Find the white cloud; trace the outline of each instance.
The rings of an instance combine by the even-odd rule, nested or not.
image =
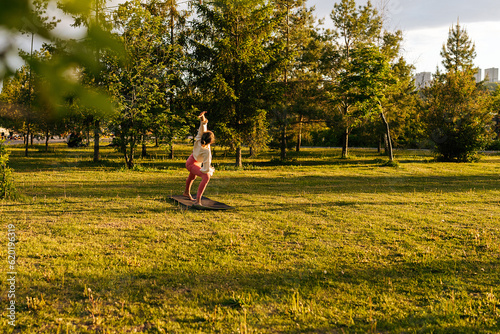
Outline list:
[[[389,26],[395,29],[401,29],[404,34],[404,55],[407,61],[414,64],[417,72],[434,72],[437,66],[441,66],[441,58],[440,53],[442,46],[447,40],[449,28],[459,20],[461,26],[465,27],[471,40],[475,42],[477,55],[475,65],[481,68],[500,67],[500,45],[497,41],[500,34],[500,0],[390,0],[388,6]],[[325,19],[325,27],[331,28],[333,24],[329,18],[334,4],[340,1],[322,0],[308,0],[308,6],[316,6],[316,17]],[[358,5],[365,5],[368,0],[356,0]],[[382,0],[372,0],[372,5],[377,6]]]
[[[417,29],[405,32],[405,39],[404,44],[405,58],[416,66],[417,72],[434,72],[437,65],[441,66],[441,59],[440,52],[448,37],[450,25],[433,28]],[[499,46],[497,42],[500,31],[500,22],[477,22],[462,25],[466,30],[471,40],[475,43],[476,53],[475,65],[482,69],[493,67],[500,67]]]

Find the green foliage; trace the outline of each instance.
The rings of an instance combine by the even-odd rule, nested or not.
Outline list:
[[[494,118],[495,125],[494,126],[494,132],[495,130],[497,140],[500,140],[500,84],[497,83],[493,92],[492,93],[492,97],[491,106],[492,114]]]
[[[148,130],[152,128],[154,116],[153,111],[165,108],[165,92],[159,89],[165,69],[164,64],[158,64],[157,59],[151,56],[159,50],[162,43],[162,32],[161,17],[156,17],[138,1],[132,1],[121,4],[114,16],[115,26],[120,33],[120,37],[127,51],[125,69],[118,60],[116,55],[110,54],[108,60],[109,74],[109,88],[113,95],[118,107],[118,111],[113,120],[113,129],[119,140],[119,149],[123,153],[128,168],[134,168],[134,155],[135,149],[145,135]]]
[[[188,56],[188,38],[191,34],[191,30],[188,24],[188,20],[191,14],[191,10],[179,10],[178,1],[171,0],[166,3],[152,1],[147,5],[153,16],[161,16],[161,30],[168,32],[168,39],[164,35],[157,50],[150,55],[161,66],[163,71],[158,89],[165,92],[163,105],[152,109],[152,125],[151,130],[156,138],[164,140],[170,147],[170,158],[174,159],[173,142],[175,138],[185,137],[189,132],[188,120],[193,102],[187,77],[187,68],[191,65],[191,60]]]
[[[111,126],[118,139],[119,149],[124,155],[127,166],[132,169],[134,162],[134,152],[137,145],[145,142],[151,131],[158,138],[164,138],[170,145],[175,137],[186,135],[186,110],[184,88],[183,68],[186,64],[184,49],[186,29],[185,25],[186,13],[178,13],[175,1],[169,3],[168,6],[152,1],[145,3],[138,1],[130,1],[119,6],[113,17],[114,26],[119,33],[119,37],[126,48],[126,61],[123,65],[114,53],[108,53],[107,63],[109,88],[117,104],[117,111]],[[169,33],[168,40],[165,36],[165,31]]]
[[[475,79],[466,72],[452,72],[440,76],[440,80],[435,80],[432,86],[425,90],[425,101],[427,113],[426,120],[428,134],[434,143],[440,159],[447,161],[467,162],[475,159],[478,150],[483,149],[492,138],[492,116],[490,112],[490,95],[475,83]]]
[[[396,145],[418,147],[422,141],[423,130],[419,97],[413,90],[411,76],[413,69],[399,56],[402,37],[401,31],[390,32],[383,29],[382,17],[371,2],[358,7],[355,0],[342,0],[332,5],[333,30],[322,32],[317,25],[313,9],[308,9],[304,0],[243,0],[191,1],[187,11],[180,10],[180,1],[136,0],[106,8],[107,0],[80,1],[64,0],[57,5],[74,19],[74,25],[88,30],[85,38],[78,40],[61,40],[52,35],[52,29],[59,23],[59,18],[47,16],[48,0],[35,0],[32,7],[27,0],[7,4],[1,15],[1,25],[13,34],[18,31],[47,39],[43,49],[30,54],[22,53],[27,65],[20,69],[9,69],[5,56],[17,49],[13,42],[0,57],[0,75],[6,75],[0,117],[3,125],[24,133],[51,134],[94,128],[95,149],[99,149],[100,130],[114,132],[128,166],[132,168],[135,149],[152,137],[168,145],[173,159],[173,141],[195,131],[189,120],[200,110],[207,110],[218,144],[237,152],[236,165],[242,165],[241,148],[249,145],[254,156],[270,143],[281,148],[281,159],[286,160],[286,150],[292,147],[295,137],[297,152],[303,139],[313,141],[312,131],[322,135],[330,130],[333,136],[326,141],[338,144],[338,137],[342,136],[343,155],[347,155],[348,139],[352,132],[354,143],[376,143],[381,137],[380,114],[384,114]],[[465,31],[458,24],[450,30],[450,37],[442,52],[447,67],[471,68],[470,59],[475,53]],[[9,10],[15,21],[5,15]]]
[[[489,92],[480,84],[476,84],[473,74],[473,61],[475,56],[474,45],[470,40],[465,29],[461,28],[458,22],[456,26],[450,29],[447,42],[441,53],[446,72],[444,73],[437,72],[431,86],[423,91],[426,111],[427,132],[435,145],[438,158],[445,161],[451,161],[464,162],[476,160],[478,151],[484,148],[493,138],[493,116],[491,112],[492,98]]]
[[[9,166],[9,153],[5,147],[4,143],[0,142],[0,198],[4,199],[15,198],[17,195],[14,183],[14,178],[12,174],[12,170]]]
[[[442,63],[446,71],[472,71],[474,66],[473,62],[476,55],[474,42],[473,44],[470,39],[465,28],[461,27],[458,21],[456,25],[450,28],[448,38],[446,43],[442,48],[440,54],[443,58]]]
[[[500,140],[497,139],[497,140],[492,141],[486,148],[486,150],[500,151]]]
[[[267,127],[261,115],[267,112],[264,98],[266,96],[273,69],[270,65],[274,62],[277,52],[270,43],[277,22],[273,17],[273,8],[263,1],[240,0],[236,1],[222,0],[196,6],[198,14],[195,24],[195,34],[192,41],[193,49],[193,60],[198,65],[194,70],[193,75],[196,79],[196,86],[200,88],[198,106],[210,110],[209,119],[213,122],[212,128],[217,135],[217,142],[241,153],[242,144],[248,143],[249,135],[266,138]],[[252,145],[262,144],[266,141],[252,140]],[[236,164],[241,165],[241,154],[236,156]]]
[[[321,74],[319,70],[320,59],[324,48],[324,43],[315,25],[316,21],[312,10],[305,7],[303,1],[277,0],[273,2],[275,15],[278,22],[273,40],[275,47],[279,52],[277,56],[279,60],[276,64],[276,69],[272,84],[272,93],[267,98],[270,112],[268,116],[271,126],[270,131],[274,141],[279,143],[281,153],[280,158],[286,161],[286,149],[290,146],[289,140],[296,136],[297,140],[296,149],[300,149],[300,142],[304,125],[321,117],[319,103]]]
[[[385,116],[390,125],[391,135],[392,140],[395,147],[406,147],[416,148],[421,147],[427,138],[425,134],[425,127],[422,116],[421,99],[415,89],[413,74],[414,67],[406,62],[403,58],[397,58],[390,65],[390,74],[391,80],[384,81],[388,84],[382,91],[385,94],[381,100]],[[365,138],[365,142],[375,142],[373,143],[385,142],[384,137],[385,133],[379,114],[372,114],[368,120],[359,127],[358,131],[354,129],[354,134],[361,132]]]
[[[331,114],[330,121],[337,123],[339,127],[344,129],[342,156],[347,157],[348,137],[353,127],[357,126],[368,115],[372,112],[372,107],[378,103],[383,95],[388,73],[388,62],[377,43],[381,35],[382,29],[381,17],[369,2],[364,6],[357,8],[354,0],[343,0],[335,5],[331,17],[334,23],[334,29],[327,37],[331,45],[325,54],[323,61],[326,71],[325,75],[331,80],[326,86],[327,97],[330,103]]]
[[[38,87],[36,93],[38,101],[43,101],[44,108],[48,109],[51,113],[65,114],[67,100],[78,98],[85,107],[111,111],[112,107],[106,95],[101,91],[82,85],[78,77],[74,75],[81,67],[89,71],[96,71],[100,68],[95,58],[95,50],[102,49],[114,49],[118,52],[120,47],[108,32],[98,26],[94,25],[88,27],[87,38],[80,41],[70,40],[61,41],[50,32],[58,22],[57,18],[50,18],[46,16],[47,5],[48,1],[35,1],[32,8],[29,0],[9,2],[9,7],[2,9],[1,20],[1,26],[8,29],[13,35],[17,30],[27,34],[40,36],[46,39],[45,47],[50,51],[50,57],[33,57],[29,54],[23,54],[29,70],[29,74],[33,73],[33,87]],[[91,1],[61,1],[61,6],[74,15],[89,14]],[[1,77],[10,75],[16,71],[8,67],[9,62],[4,58],[0,58],[0,64],[9,70],[5,73],[0,73]],[[17,45],[13,43],[8,45],[3,54],[7,55],[17,49]],[[56,45],[64,45],[64,48],[57,48]],[[53,52],[56,48],[60,52]],[[26,104],[30,101],[25,99]]]

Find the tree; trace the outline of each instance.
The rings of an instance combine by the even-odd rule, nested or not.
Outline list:
[[[427,131],[436,148],[439,158],[444,161],[468,162],[474,159],[477,151],[485,147],[492,137],[492,116],[490,112],[490,96],[486,91],[476,84],[475,79],[467,72],[451,70],[434,81],[432,86],[425,90],[425,100],[427,112]]]
[[[33,108],[32,104],[33,100],[32,96],[34,92],[33,86],[34,82],[32,66],[33,60],[33,47],[35,31],[28,29],[20,29],[21,33],[31,35],[31,49],[29,54],[23,51],[20,51],[20,55],[24,58],[29,68],[29,76],[27,80],[28,83],[27,96],[25,107],[26,122],[25,125],[26,134],[25,136],[26,140],[25,147],[25,156],[28,157],[28,151],[29,143],[28,139],[32,133],[32,120]],[[47,16],[43,16],[47,13],[48,4],[48,0],[34,0],[33,3],[32,16],[38,18],[38,23],[45,31],[51,31],[61,21],[54,17],[50,18]]]
[[[391,89],[395,89],[395,78],[392,72],[388,57],[384,55],[379,47],[371,46],[352,50],[352,61],[351,65],[355,71],[352,70],[342,74],[341,77],[346,75],[346,79],[341,79],[344,84],[352,90],[352,96],[356,102],[354,106],[361,113],[368,117],[374,112],[379,116],[383,123],[384,132],[387,140],[387,151],[390,161],[393,161],[392,143],[389,124],[385,115],[384,108],[387,104],[387,98],[391,93]]]
[[[105,96],[94,90],[84,86],[72,76],[67,75],[79,66],[91,69],[96,67],[93,55],[93,49],[76,41],[69,43],[64,53],[53,55],[48,59],[38,59],[30,56],[25,58],[33,78],[37,76],[43,80],[44,85],[37,85],[37,96],[51,112],[61,114],[65,112],[66,101],[70,97],[78,97],[85,106],[104,108],[110,111],[111,105]],[[19,30],[32,35],[36,34],[47,41],[46,45],[51,45],[60,39],[51,33],[51,24],[47,24],[51,20],[44,14],[48,1],[42,0],[38,1],[24,0],[9,2],[0,14],[0,27],[3,28],[4,34],[14,36]],[[109,39],[109,35],[98,29],[89,29],[87,34],[89,39],[94,41],[96,45],[116,48],[118,46]],[[15,71],[4,56],[18,49],[16,42],[10,42],[5,47],[0,58],[0,67],[8,69],[0,73],[1,79],[6,75],[12,75]],[[75,15],[79,15],[83,13],[90,13],[89,1],[63,1],[67,11]],[[27,91],[33,93],[32,88]]]
[[[108,47],[104,47],[93,38],[86,38],[80,43],[93,52],[92,56],[95,62],[95,67],[84,66],[79,69],[81,82],[85,86],[98,91],[106,91],[107,83],[107,69],[103,66],[105,51]],[[78,12],[73,15],[75,27],[84,27],[91,31],[99,31],[107,34],[111,34],[112,26],[110,22],[110,18],[105,7],[108,0],[94,0],[88,1],[89,5],[88,11]],[[102,108],[86,107],[81,105],[81,99],[75,99],[70,103],[77,104],[73,106],[82,114],[84,120],[92,126],[94,134],[94,147],[93,161],[97,163],[100,159],[100,139],[101,127],[106,119],[108,112]],[[64,53],[68,46],[58,42],[59,46],[54,49]],[[59,5],[64,11],[71,13],[71,8],[67,8],[68,4],[63,3]],[[117,39],[110,38],[111,43]]]
[[[381,33],[382,24],[381,19],[377,12],[372,6],[370,1],[364,6],[357,8],[354,0],[343,0],[335,5],[331,15],[334,25],[334,31],[328,31],[326,38],[331,42],[323,57],[323,68],[325,72],[325,76],[329,81],[325,86],[327,93],[327,97],[333,110],[331,114],[336,117],[339,127],[343,129],[342,142],[342,157],[348,157],[348,140],[351,130],[363,120],[372,110],[366,108],[366,102],[371,98],[370,94],[364,94],[372,88],[363,86],[374,82],[370,76],[371,65],[365,66],[363,62],[371,55],[375,55],[375,47]]]
[[[156,138],[156,144],[157,146],[160,138],[166,141],[170,148],[170,158],[174,159],[174,151],[173,142],[174,138],[182,136],[187,133],[186,111],[189,107],[184,106],[185,94],[188,89],[186,75],[189,59],[187,53],[187,40],[191,32],[187,26],[189,17],[192,13],[186,10],[180,11],[178,8],[178,1],[174,0],[168,0],[164,2],[153,1],[146,5],[149,11],[155,16],[161,17],[161,28],[163,31],[163,37],[159,46],[155,53],[150,54],[160,66],[164,69],[159,86],[159,90],[164,91],[166,100],[164,108],[157,108],[152,109],[153,116],[152,131]]]
[[[193,48],[193,60],[197,63],[191,73],[195,78],[199,93],[199,107],[209,110],[208,118],[215,123],[213,127],[217,136],[217,142],[236,151],[236,166],[242,166],[242,146],[249,143],[249,134],[256,138],[266,136],[267,130],[263,121],[267,112],[263,98],[269,84],[277,51],[269,44],[277,22],[273,18],[273,8],[262,1],[240,0],[234,1],[220,0],[204,4],[196,5],[198,15],[194,25],[196,33],[191,41]]]
[[[31,104],[31,100],[34,96],[28,92],[31,88],[29,85],[30,70],[28,66],[24,65],[16,71],[14,75],[5,79],[3,83],[3,88],[0,95],[1,109],[1,119],[4,126],[7,125],[18,132],[26,133],[26,123],[31,122],[32,115]]]
[[[462,28],[457,19],[457,24],[453,27],[450,28],[447,41],[443,46],[440,54],[443,58],[442,63],[446,71],[446,72],[455,71],[472,71],[474,66],[473,62],[476,56],[475,45],[470,39],[465,28]]]
[[[414,67],[408,64],[400,54],[401,43],[403,39],[401,31],[390,32],[390,31],[383,29],[379,43],[379,48],[388,61],[390,69],[390,80],[387,81],[384,91],[384,98],[381,102],[382,111],[379,115],[383,125],[383,136],[379,136],[380,142],[385,144],[386,152],[392,162],[393,158],[392,148],[394,143],[393,141],[399,140],[406,144],[411,141],[415,144],[419,137],[422,128],[418,111],[418,96],[415,91],[414,79],[412,73]],[[387,1],[381,5],[387,7]]]
[[[135,162],[134,157],[136,146],[141,142],[148,131],[152,128],[155,115],[152,111],[165,109],[165,92],[159,89],[163,76],[166,71],[164,64],[158,63],[156,58],[152,57],[162,45],[162,32],[161,17],[154,16],[139,0],[135,0],[121,4],[114,16],[115,27],[120,33],[120,37],[126,49],[126,64],[124,68],[115,55],[109,53],[108,68],[110,73],[109,87],[118,106],[118,112],[113,122],[113,127],[118,140],[119,148],[124,155],[125,162],[128,168],[133,168]]]
[[[500,84],[497,84],[495,89],[492,94],[492,108],[491,106],[493,116],[495,121],[495,125],[494,130],[496,134],[496,139],[499,140],[500,138]]]
[[[464,162],[473,160],[478,150],[482,149],[491,139],[492,133],[492,116],[490,112],[491,97],[482,85],[476,83],[472,75],[473,67],[473,61],[475,54],[473,44],[469,39],[465,29],[461,29],[458,23],[455,27],[450,30],[447,42],[447,47],[443,47],[442,55],[446,72],[441,74],[438,70],[431,86],[423,91],[427,112],[426,120],[428,133],[435,146],[439,158],[445,161],[451,161]]]
[[[52,108],[50,102],[47,102],[43,93],[43,86],[46,85],[46,79],[36,73],[32,72],[29,65],[25,65],[16,71],[13,77],[7,78],[4,82],[3,90],[1,94],[2,110],[1,117],[3,121],[7,121],[10,126],[19,132],[24,133],[25,141],[25,156],[28,156],[28,149],[30,141],[33,135],[42,133],[46,139],[46,150],[48,150],[48,140],[51,134],[54,135],[58,128],[61,128],[59,115]],[[43,49],[27,56],[38,61],[50,62],[51,54],[46,50]]]
[[[399,58],[396,62],[391,64],[391,73],[393,81],[387,88],[385,101],[383,106],[386,117],[390,126],[392,143],[394,146],[405,147],[416,147],[420,141],[424,138],[424,128],[422,120],[422,115],[419,106],[420,97],[415,90],[415,85],[412,73],[414,67],[406,62],[403,58]],[[379,130],[375,134],[385,146],[387,151],[388,142],[385,129],[383,131]],[[373,125],[374,129],[379,129],[379,127]],[[380,117],[375,121],[378,122]],[[380,133],[384,134],[381,137]]]
[[[278,86],[272,91],[277,93],[267,100],[272,101],[271,116],[280,146],[280,160],[286,160],[287,143],[290,137],[290,128],[295,124],[297,133],[296,150],[300,151],[303,124],[313,118],[316,111],[315,104],[320,76],[318,67],[322,46],[321,39],[315,26],[316,19],[313,15],[313,9],[307,9],[303,0],[274,0],[275,14],[279,23],[276,30],[274,44],[280,47],[281,53],[277,76],[273,81]]]

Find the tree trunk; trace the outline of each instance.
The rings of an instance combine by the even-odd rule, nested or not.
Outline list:
[[[126,165],[128,169],[132,169],[134,165],[133,156],[134,155],[129,155],[128,152],[125,152],[124,157],[125,157]]]
[[[286,152],[287,147],[286,132],[286,124],[284,124],[282,125],[281,138],[281,151],[280,158],[282,161],[286,160],[287,155]],[[286,121],[286,117],[285,115],[283,122],[285,123]]]
[[[86,133],[87,147],[91,146],[90,145],[90,124],[88,124]]]
[[[348,145],[349,129],[346,127],[345,131],[343,135],[342,148],[342,158],[347,158],[348,154]]]
[[[48,129],[46,129],[46,133],[45,148],[45,152],[48,152],[49,135],[50,133]]]
[[[134,145],[131,141],[130,148],[130,153],[127,160],[127,153],[125,153],[126,157],[125,157],[127,165],[128,168],[131,169],[134,167],[134,148],[135,142]]]
[[[299,123],[299,130],[297,140],[296,148],[296,152],[300,152],[301,147],[302,131],[303,123],[302,125],[303,120],[303,116],[300,116]]]
[[[382,144],[384,140],[384,136],[386,135],[381,135],[380,137],[379,135],[378,147],[377,152],[380,154],[382,150]]]
[[[241,147],[238,147],[236,150],[236,167],[242,167],[242,151]]]
[[[174,150],[173,141],[171,141],[170,144],[170,154],[169,158],[172,159],[174,159]]]
[[[147,136],[143,135],[141,137],[142,148],[141,153],[141,158],[146,158],[148,156],[147,152],[146,141],[146,137]]]
[[[93,162],[99,162],[100,158],[99,141],[100,143],[100,122],[99,120],[95,120],[94,125],[94,151]]]
[[[126,136],[122,133],[121,135],[120,133],[121,145],[121,149],[128,169],[132,169],[134,166],[134,149],[136,141],[136,140],[135,136],[130,135],[130,139],[128,147],[126,141]],[[130,149],[130,153],[129,154],[128,149]]]
[[[28,157],[28,153],[29,139],[30,131],[30,127],[29,122],[27,126],[27,131],[25,137],[25,157]]]
[[[388,155],[389,149],[388,142],[387,133],[384,133],[383,138],[384,150],[384,154]]]
[[[388,123],[383,112],[380,112],[380,115],[385,127],[387,140],[387,146],[388,150],[387,154],[389,158],[390,162],[394,160],[393,155],[392,141],[391,140],[389,124]]]

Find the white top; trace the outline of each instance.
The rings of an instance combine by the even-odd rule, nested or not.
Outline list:
[[[201,139],[204,132],[207,132],[207,126],[208,120],[204,120],[206,121],[201,121],[197,136],[195,137],[195,141],[193,149],[193,155],[194,159],[198,162],[202,162],[201,172],[207,174],[211,176],[215,170],[211,165],[211,159],[212,157],[211,152],[210,145],[203,147],[201,143]]]

